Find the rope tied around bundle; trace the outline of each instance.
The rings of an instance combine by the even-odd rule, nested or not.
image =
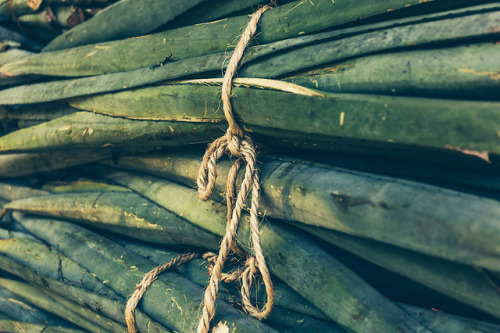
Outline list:
[[[261,16],[271,6],[264,6],[254,13],[234,50],[224,76],[221,98],[225,117],[229,125],[225,135],[215,140],[208,148],[204,155],[197,180],[199,197],[202,201],[209,200],[213,192],[217,175],[216,166],[217,162],[225,153],[236,158],[228,174],[226,187],[227,219],[226,233],[221,242],[219,254],[207,253],[202,257],[211,262],[210,281],[205,291],[203,305],[203,311],[197,329],[198,333],[209,333],[211,319],[215,316],[215,303],[217,296],[220,282],[232,282],[239,279],[242,285],[241,290],[243,309],[252,316],[260,320],[268,317],[271,312],[274,301],[274,288],[269,271],[267,267],[260,242],[260,236],[258,216],[258,205],[260,194],[260,187],[255,148],[251,137],[245,134],[235,121],[230,102],[232,79],[237,69],[246,47],[255,33]],[[237,247],[235,241],[238,224],[240,220],[245,201],[251,190],[250,225],[253,247],[255,256],[249,256],[245,262],[245,270],[237,270],[232,273],[223,273],[223,268],[230,251],[237,253],[242,252]],[[129,332],[136,333],[134,314],[134,310],[150,284],[165,270],[181,265],[201,255],[194,253],[185,253],[165,264],[157,267],[146,274],[143,279],[127,302],[125,313],[126,321]],[[267,296],[266,304],[260,309],[254,306],[250,299],[250,289],[255,280],[255,276],[260,273],[264,283]],[[240,186],[240,191],[236,194],[236,181],[239,169],[246,162],[244,178]]]
[[[198,328],[198,333],[208,332],[211,321],[215,313],[215,303],[224,265],[230,250],[235,248],[235,239],[238,225],[246,197],[251,190],[250,224],[253,248],[255,255],[246,261],[246,270],[241,274],[242,284],[242,296],[244,309],[252,316],[259,319],[265,318],[270,314],[274,300],[274,290],[269,271],[267,267],[260,242],[260,236],[258,216],[258,205],[260,194],[260,187],[255,148],[251,137],[245,134],[235,121],[231,106],[230,99],[232,79],[237,69],[246,47],[256,31],[261,15],[270,7],[265,5],[254,13],[235,49],[226,70],[223,81],[221,98],[225,117],[229,125],[225,135],[215,140],[208,148],[203,158],[197,182],[200,200],[208,200],[213,192],[217,175],[216,166],[217,162],[225,153],[236,158],[228,174],[226,190],[226,200],[228,212],[228,223],[226,227],[226,233],[222,240],[217,258],[213,265],[209,284],[205,292],[203,312]],[[260,273],[266,289],[267,297],[266,303],[262,309],[257,308],[251,303],[249,294],[256,272]],[[246,163],[245,174],[238,193],[235,192],[237,174],[244,161]]]

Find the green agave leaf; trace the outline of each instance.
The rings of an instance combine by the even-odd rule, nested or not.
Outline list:
[[[55,38],[42,51],[50,51],[69,48],[82,45],[120,39],[142,35],[150,32],[158,27],[180,15],[189,9],[207,0],[194,0],[172,1],[166,2],[162,0],[144,0],[140,1],[128,0],[122,0],[106,8],[100,13],[89,20],[78,25]]]

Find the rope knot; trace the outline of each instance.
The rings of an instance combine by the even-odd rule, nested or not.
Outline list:
[[[228,130],[225,135],[227,142],[227,149],[232,156],[236,157],[240,157],[242,156],[241,152],[242,148],[241,147],[242,141],[240,137],[229,130]],[[245,138],[242,139],[245,140]]]
[[[251,256],[246,260],[245,265],[250,271],[253,275],[256,275],[258,273],[256,260],[255,259],[255,258]]]

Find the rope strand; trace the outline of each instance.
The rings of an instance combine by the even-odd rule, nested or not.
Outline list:
[[[135,322],[134,312],[140,300],[144,294],[151,283],[155,281],[158,275],[171,268],[177,266],[179,266],[191,260],[200,256],[200,254],[196,253],[184,253],[173,259],[169,262],[163,265],[157,267],[148,272],[143,278],[141,282],[137,285],[134,292],[127,302],[125,310],[125,317],[127,326],[130,333],[137,333]]]

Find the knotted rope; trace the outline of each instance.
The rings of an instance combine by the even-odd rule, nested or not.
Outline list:
[[[225,73],[222,88],[222,100],[225,117],[229,125],[225,135],[215,140],[208,148],[203,158],[197,182],[200,200],[209,200],[213,191],[217,175],[216,164],[219,158],[226,153],[237,158],[228,173],[226,192],[226,199],[228,210],[226,233],[222,240],[218,255],[207,253],[202,257],[211,261],[210,281],[205,292],[203,312],[197,329],[197,333],[204,333],[209,332],[211,321],[215,314],[215,303],[220,282],[230,282],[240,279],[242,286],[241,291],[244,310],[252,316],[261,319],[265,318],[270,314],[274,300],[274,290],[269,271],[267,267],[260,242],[260,236],[258,216],[258,204],[260,193],[259,177],[256,162],[256,153],[252,139],[239,127],[234,118],[230,102],[230,98],[232,79],[248,43],[256,31],[258,22],[262,14],[271,7],[265,5],[254,13],[233,53]],[[245,271],[237,270],[230,274],[222,273],[229,251],[240,252],[236,245],[235,240],[237,229],[244,203],[251,188],[252,193],[250,213],[250,225],[255,257],[249,256],[245,263]],[[129,332],[136,333],[134,314],[134,310],[148,287],[156,278],[160,274],[170,268],[181,265],[201,255],[194,253],[186,253],[179,256],[166,264],[155,268],[146,274],[126,304],[125,315]],[[250,300],[250,290],[257,273],[261,274],[267,294],[267,301],[262,309],[255,307]],[[235,190],[237,174],[243,162],[246,162],[245,177],[236,196]]]
[[[246,263],[246,268],[242,276],[242,296],[244,308],[250,315],[259,319],[265,318],[270,314],[274,300],[274,290],[269,271],[267,267],[261,246],[258,216],[258,204],[260,193],[259,177],[256,162],[256,154],[252,139],[244,133],[235,121],[230,102],[231,83],[247,44],[255,33],[261,16],[270,6],[265,6],[256,11],[253,15],[234,51],[227,67],[222,86],[222,98],[224,114],[229,126],[225,135],[215,140],[208,148],[203,158],[197,182],[200,200],[208,200],[213,192],[217,175],[216,164],[219,158],[226,153],[237,158],[229,172],[227,181],[226,196],[228,211],[228,222],[225,235],[222,240],[218,256],[213,266],[208,287],[205,292],[203,313],[198,326],[198,333],[204,333],[209,331],[210,323],[215,313],[215,303],[222,274],[223,267],[230,250],[235,247],[235,238],[245,199],[251,190],[250,226],[255,257],[250,257]],[[261,274],[267,294],[267,302],[262,309],[255,308],[250,300],[249,293],[253,278],[258,270]],[[235,200],[235,184],[238,171],[244,161],[246,163],[245,176]]]

